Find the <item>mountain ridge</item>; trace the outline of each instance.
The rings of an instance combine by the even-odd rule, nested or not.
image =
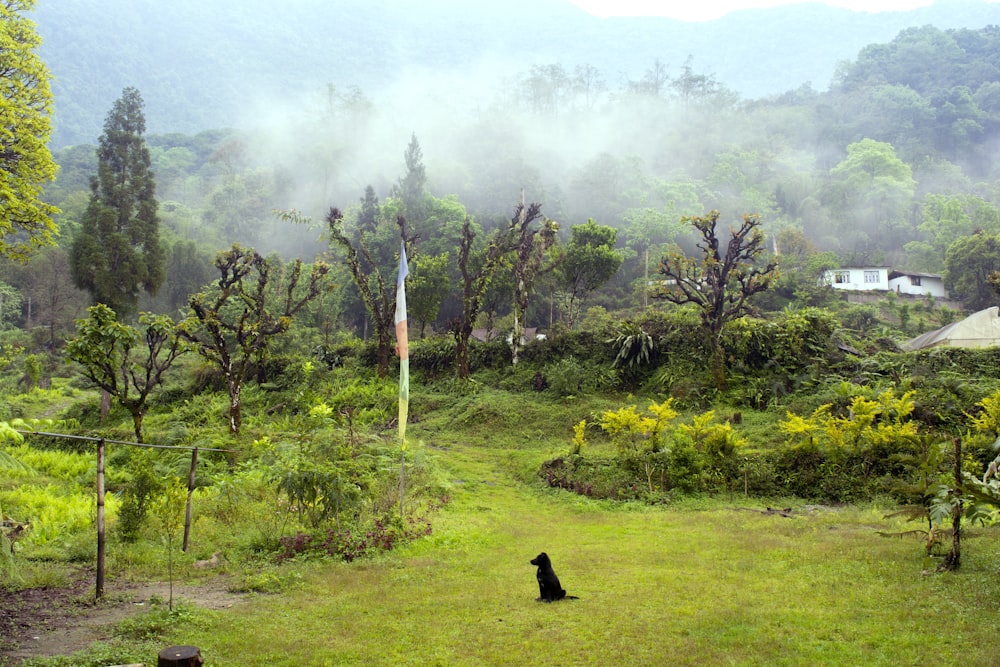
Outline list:
[[[868,44],[889,41],[905,28],[931,24],[941,29],[974,28],[1000,23],[1000,5],[974,0],[939,0],[931,6],[904,12],[868,13],[830,7],[819,3],[741,10],[712,21],[691,23],[663,17],[595,17],[566,0],[547,0],[476,3],[476,12],[457,0],[436,0],[418,5],[391,0],[343,0],[332,7],[320,0],[287,0],[279,12],[261,0],[173,0],[60,0],[58,5],[41,1],[31,15],[44,41],[40,52],[54,75],[55,117],[54,147],[97,141],[106,113],[125,86],[137,86],[146,100],[149,133],[195,133],[202,130],[240,126],[273,101],[293,106],[331,84],[341,90],[355,86],[376,102],[404,76],[464,72],[478,86],[500,88],[505,80],[536,65],[560,63],[570,72],[575,65],[591,64],[602,72],[611,90],[640,77],[658,59],[675,75],[689,55],[696,71],[714,74],[718,82],[748,98],[769,97],[807,84],[824,91],[841,61],[853,59]]]

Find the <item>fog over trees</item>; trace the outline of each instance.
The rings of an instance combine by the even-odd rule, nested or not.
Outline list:
[[[236,243],[289,260],[338,255],[321,220],[332,206],[344,212],[345,238],[354,238],[366,225],[389,232],[368,235],[377,261],[391,268],[399,243],[395,220],[402,215],[416,238],[411,262],[448,279],[444,295],[429,302],[426,331],[443,332],[463,314],[458,253],[466,226],[482,250],[493,233],[507,224],[519,200],[537,202],[567,244],[575,227],[592,221],[613,231],[622,267],[588,296],[587,305],[617,310],[649,307],[646,286],[666,251],[694,254],[696,237],[680,218],[721,211],[720,228],[738,224],[744,215],[758,215],[768,251],[788,254],[770,308],[796,303],[827,267],[864,264],[946,274],[949,247],[973,232],[1000,234],[1000,188],[995,157],[1000,130],[1000,31],[989,23],[995,4],[955,2],[915,12],[866,15],[814,5],[745,12],[702,25],[660,19],[596,19],[559,0],[465,14],[446,1],[403,12],[410,24],[386,10],[391,3],[348,3],[334,10],[301,0],[266,27],[256,1],[229,8],[224,28],[221,8],[180,1],[169,21],[185,21],[168,59],[159,40],[140,46],[138,20],[159,11],[151,2],[120,13],[73,0],[62,14],[41,6],[34,13],[54,75],[57,180],[46,189],[46,201],[60,208],[61,247],[74,238],[86,212],[101,118],[112,104],[105,87],[124,79],[143,95],[166,274],[163,290],[142,297],[138,309],[175,314],[214,275],[213,256]],[[339,325],[366,338],[377,332],[343,263],[334,263],[335,294],[324,297],[326,311]],[[540,277],[521,325],[573,324],[572,298],[552,275]],[[788,54],[825,16],[842,49],[857,44],[848,54],[829,54],[816,47]],[[81,315],[86,298],[74,308],[47,306],[49,337]],[[36,274],[11,267],[3,279],[22,294],[41,294]],[[512,316],[513,299],[484,296],[482,318],[492,323]],[[949,282],[970,306],[991,302],[990,292],[966,293],[969,280],[955,274]],[[120,35],[126,58],[101,60],[101,35]],[[321,48],[317,33],[339,17],[345,21],[332,46]],[[97,32],[85,10],[108,18],[108,33]],[[784,35],[788,43],[765,48],[763,35]],[[499,32],[514,23],[522,26],[518,41]],[[724,35],[706,51],[705,36]],[[881,41],[856,42],[871,34],[885,35]]]

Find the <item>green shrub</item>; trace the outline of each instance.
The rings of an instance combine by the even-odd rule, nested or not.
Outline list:
[[[573,356],[569,356],[547,365],[543,368],[543,375],[549,389],[560,397],[575,396],[587,392],[587,375],[582,364]]]
[[[139,536],[151,507],[164,488],[163,475],[156,468],[157,459],[153,450],[143,449],[131,450],[130,462],[128,467],[130,480],[125,484],[122,495],[122,503],[119,515],[118,531],[126,542],[134,542]]]
[[[449,335],[443,335],[412,341],[409,346],[409,361],[411,372],[419,371],[427,374],[431,379],[450,374],[455,372],[456,344],[454,338]]]

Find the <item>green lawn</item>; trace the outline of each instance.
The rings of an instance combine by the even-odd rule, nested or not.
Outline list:
[[[691,502],[664,508],[617,506],[523,484],[510,472],[525,460],[473,442],[434,452],[453,478],[452,502],[435,517],[433,535],[371,562],[302,565],[306,584],[274,596],[260,596],[228,611],[198,613],[191,622],[174,628],[164,642],[198,645],[212,667],[360,665],[988,665],[1000,663],[995,632],[1000,625],[1000,550],[993,530],[966,540],[962,570],[956,574],[927,574],[920,541],[879,537],[875,531],[893,529],[878,509],[796,507],[792,519],[747,510],[757,504],[740,499]],[[539,604],[531,559],[540,551],[548,551],[565,588],[580,600]]]

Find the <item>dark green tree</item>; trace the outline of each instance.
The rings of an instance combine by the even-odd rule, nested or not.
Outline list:
[[[611,227],[597,224],[592,218],[584,224],[571,226],[571,240],[563,247],[556,272],[560,289],[565,292],[568,306],[568,327],[573,328],[581,303],[588,295],[611,279],[623,263],[623,254],[615,248],[617,240],[617,230]]]
[[[679,251],[668,252],[661,260],[659,271],[666,283],[657,296],[675,304],[694,304],[700,311],[701,324],[711,356],[712,374],[718,388],[723,391],[726,386],[725,359],[721,341],[721,334],[726,323],[745,314],[748,309],[747,300],[753,295],[767,289],[778,276],[776,260],[761,264],[764,247],[764,238],[759,217],[755,215],[744,215],[741,226],[730,228],[728,243],[724,246],[717,229],[720,213],[714,210],[703,216],[684,217],[683,221],[692,225],[700,236],[697,246],[702,254],[701,258],[687,257]]]
[[[864,139],[847,146],[847,157],[829,171],[831,176],[830,197],[842,221],[841,235],[858,239],[856,251],[861,254],[894,249],[906,232],[907,214],[915,189],[915,183],[910,166],[898,158],[892,145],[870,139]]]
[[[57,167],[48,147],[51,130],[52,95],[49,84],[50,74],[37,52],[41,40],[35,30],[35,24],[22,14],[34,8],[35,0],[0,0],[0,136],[0,222],[0,255],[25,260],[39,246],[54,244],[58,229],[52,218],[60,210],[40,200],[43,186],[55,178]]]
[[[433,322],[437,319],[442,301],[449,291],[451,283],[448,273],[449,253],[436,256],[418,255],[411,259],[413,266],[409,276],[407,288],[407,300],[408,314],[418,325],[420,338],[424,337],[426,325]]]
[[[192,240],[179,240],[172,246],[166,270],[166,290],[167,305],[172,309],[182,309],[186,306],[191,295],[200,291],[212,278],[215,272],[211,255],[199,248],[199,244]]]
[[[422,151],[416,135],[412,134],[411,139],[404,154],[406,172],[392,189],[392,196],[399,198],[403,205],[403,214],[414,229],[421,233],[426,231],[420,228],[427,215],[426,169],[423,163]]]
[[[308,303],[321,294],[330,266],[321,262],[314,263],[304,281],[302,261],[297,259],[285,266],[278,266],[251,249],[235,245],[230,250],[219,253],[214,262],[221,276],[210,291],[194,294],[189,301],[192,316],[183,323],[182,337],[193,344],[200,355],[220,369],[224,377],[229,395],[229,427],[231,435],[238,435],[242,424],[241,393],[252,363],[264,361],[275,338],[289,330],[297,313]]]
[[[82,366],[84,375],[96,386],[114,397],[132,416],[136,442],[142,442],[142,425],[149,395],[163,382],[163,377],[178,356],[185,351],[174,322],[168,316],[156,316],[144,313],[139,317],[140,329],[119,322],[114,312],[103,303],[88,308],[89,316],[77,323],[77,336],[67,343],[67,355]]]
[[[155,295],[164,280],[164,255],[160,242],[154,179],[150,167],[150,154],[144,139],[145,123],[142,97],[137,89],[126,87],[107,117],[97,150],[98,173],[91,183],[91,198],[71,248],[70,265],[74,284],[90,293],[94,302],[108,305],[121,319],[132,317],[136,312],[140,290]]]
[[[998,298],[990,283],[990,275],[1000,270],[1000,236],[983,232],[978,232],[971,235],[959,238],[951,244],[946,252],[944,282],[946,288],[951,296],[962,300],[969,309],[978,310],[997,304]]]

